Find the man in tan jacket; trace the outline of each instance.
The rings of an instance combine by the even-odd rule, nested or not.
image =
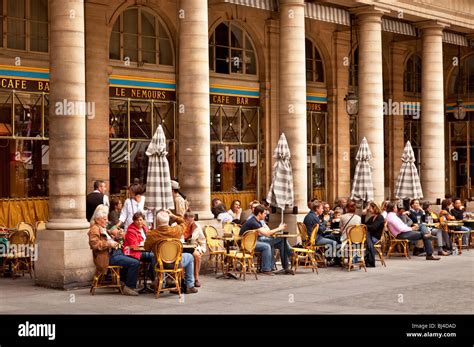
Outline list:
[[[164,241],[170,238],[180,240],[185,230],[186,226],[184,219],[171,213],[170,211],[161,210],[157,214],[156,221],[157,219],[157,230],[149,230],[144,246],[145,250],[152,251],[156,245],[160,245]],[[184,268],[185,274],[184,280],[186,289],[185,294],[197,293],[198,291],[194,285],[195,280],[194,277],[194,258],[192,254],[183,252],[181,266]],[[178,224],[174,226],[169,226],[170,218]]]

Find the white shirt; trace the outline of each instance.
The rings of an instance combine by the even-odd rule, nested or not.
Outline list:
[[[110,206],[109,201],[109,199],[107,195],[103,194],[103,203],[106,206]],[[99,190],[94,190],[94,193],[98,193],[102,194]]]
[[[206,252],[206,239],[202,229],[201,228],[196,222],[195,224],[196,226],[193,232],[191,237],[192,241],[193,244],[196,245],[196,250],[203,254]]]
[[[142,212],[145,216],[146,221],[150,224],[153,222],[153,214],[148,210],[144,209],[145,200],[145,196],[141,196],[140,203],[137,203],[135,199],[131,198],[126,199],[122,208],[119,220],[124,224],[124,230],[126,231],[129,225],[133,223],[133,215],[138,212]]]

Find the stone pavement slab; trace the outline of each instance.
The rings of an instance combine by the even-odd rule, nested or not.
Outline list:
[[[95,296],[90,296],[88,288],[66,291],[62,291],[35,286],[32,280],[27,276],[14,280],[7,278],[0,278],[0,314],[59,314],[63,313],[90,314],[195,314],[311,314],[472,314],[474,310],[473,288],[474,280],[474,250],[464,252],[461,256],[442,257],[441,261],[427,261],[422,257],[413,257],[409,260],[395,257],[387,260],[387,267],[381,267],[379,262],[376,268],[368,268],[366,273],[362,270],[347,271],[337,267],[319,269],[319,274],[312,273],[310,269],[300,269],[296,275],[260,276],[258,280],[249,275],[247,280],[216,279],[213,273],[201,276],[202,286],[197,294],[183,295],[181,299],[176,295],[165,293],[156,300],[152,294],[146,294],[135,297],[122,296],[116,291],[107,289],[97,290]]]

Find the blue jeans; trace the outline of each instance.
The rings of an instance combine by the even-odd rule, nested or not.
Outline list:
[[[185,272],[184,283],[186,287],[186,288],[190,288],[194,287],[194,281],[195,283],[194,274],[194,258],[192,254],[188,253],[183,253],[182,256],[182,260],[181,265]]]
[[[420,231],[410,231],[406,232],[403,232],[397,235],[396,239],[401,239],[410,240],[414,241],[422,239],[424,244],[424,248],[426,252],[427,256],[429,256],[433,254],[433,250],[431,241],[428,239],[424,238],[424,234]]]
[[[320,246],[321,245],[326,245],[326,249],[325,256],[329,258],[333,258],[337,257],[337,241],[334,240],[329,238],[323,237],[322,235],[318,234],[316,237],[316,245]]]
[[[255,251],[261,253],[261,258],[262,266],[261,264],[262,269],[261,270],[265,272],[267,272],[271,271],[272,267],[272,249],[269,243],[260,241],[257,241],[256,244]]]
[[[260,236],[258,239],[260,242],[264,242],[269,244],[271,247],[271,255],[273,255],[273,251],[274,247],[278,248],[280,252],[280,257],[283,269],[288,269],[289,263],[289,258],[291,254],[291,247],[286,239],[281,238],[273,237]]]
[[[141,262],[135,258],[130,257],[123,254],[122,250],[118,249],[119,250],[114,250],[109,259],[109,264],[111,265],[122,266],[126,271],[126,279],[125,283],[127,287],[132,288],[136,288],[137,279],[139,267]]]

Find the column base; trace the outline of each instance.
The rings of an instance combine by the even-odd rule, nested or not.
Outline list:
[[[88,243],[88,229],[83,229],[66,230],[48,229],[37,234],[38,256],[35,266],[35,284],[41,286],[60,289],[71,289],[89,286],[94,275],[95,269],[91,250]],[[73,223],[77,225],[81,223]]]

